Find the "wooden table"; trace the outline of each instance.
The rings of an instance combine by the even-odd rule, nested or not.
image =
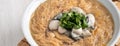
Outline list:
[[[19,46],[30,46],[26,40],[24,38],[23,41],[22,39],[18,45]],[[114,0],[114,2],[118,7],[120,10],[120,0]],[[119,40],[116,44],[115,46],[120,46],[120,38]]]

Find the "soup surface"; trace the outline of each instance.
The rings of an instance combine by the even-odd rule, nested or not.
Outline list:
[[[30,25],[31,33],[34,39],[39,46],[106,46],[106,45],[110,40],[112,37],[113,33],[114,25],[111,15],[107,9],[97,1],[95,0],[47,0],[47,1],[43,3],[36,9],[31,18]],[[48,27],[50,20],[54,18],[54,16],[55,16],[59,13],[65,11],[66,11],[72,8],[73,7],[79,7],[83,9],[86,13],[90,13],[94,14],[95,20],[96,20],[95,24],[96,28],[92,33],[93,34],[89,37],[86,37],[86,38],[75,41],[68,37],[69,36],[63,35],[62,35],[56,31],[49,31]]]

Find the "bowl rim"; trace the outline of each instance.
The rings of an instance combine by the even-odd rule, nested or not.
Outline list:
[[[31,46],[38,46],[38,45],[33,38],[30,32],[30,28],[29,30],[30,27],[29,22],[32,14],[37,8],[40,4],[46,1],[47,0],[33,0],[28,6],[25,11],[23,15],[24,15],[22,19],[22,30],[25,37],[25,38]]]
[[[97,0],[100,2],[105,6],[112,15],[112,18],[114,22],[114,30],[112,38],[108,43],[107,46],[114,46],[117,41],[119,40],[120,34],[120,14],[119,10],[116,5],[111,1],[113,0]],[[116,15],[118,16],[113,16]]]
[[[32,13],[36,10],[36,8],[38,8],[39,5],[42,3],[44,3],[46,0],[34,0],[30,4],[26,9],[24,13],[24,15],[22,19],[22,31],[23,31],[23,33],[27,41],[28,41],[29,44],[32,46],[38,46],[38,45],[33,38],[30,32],[30,29],[29,28],[30,28],[30,25],[29,26],[30,18],[31,18]],[[115,37],[115,39],[112,39],[112,41],[111,42],[109,42],[109,45],[106,46],[113,46],[118,41],[119,38],[118,36],[120,35],[120,31],[118,31],[118,35]],[[117,7],[115,4],[113,4],[113,2],[111,0],[105,0],[112,4],[111,4],[116,12],[117,12],[119,18],[118,19],[120,20],[120,14],[119,11]],[[118,24],[120,24],[120,21],[119,22]],[[115,40],[115,41],[113,41],[113,40]],[[114,42],[112,43],[112,42]],[[100,1],[100,0],[99,0]],[[103,0],[102,0],[103,1]],[[113,15],[112,15],[113,16]],[[120,28],[120,27],[119,27]],[[120,30],[120,29],[119,29]],[[116,40],[115,39],[116,39]]]

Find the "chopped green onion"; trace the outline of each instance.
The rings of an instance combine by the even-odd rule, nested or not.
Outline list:
[[[81,14],[83,13],[79,13],[72,11],[71,11],[67,13],[62,13],[62,16],[60,20],[60,26],[69,30],[71,30],[73,28],[77,29],[81,28],[85,28],[88,27],[88,26],[85,15]]]

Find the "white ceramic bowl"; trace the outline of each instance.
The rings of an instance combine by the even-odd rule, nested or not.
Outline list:
[[[29,26],[30,19],[32,14],[40,4],[46,1],[47,0],[34,0],[27,8],[24,14],[24,16],[22,22],[22,29],[25,37],[28,42],[31,46],[39,46],[37,44],[32,37],[31,33],[30,32],[30,28],[29,30],[30,24]],[[109,10],[112,15],[114,22],[114,33],[112,38],[108,44],[106,45],[109,46],[114,46],[114,44],[118,41],[120,32],[120,25],[119,27],[120,23],[120,14],[116,6],[114,5],[116,4],[112,4],[114,3],[110,0],[99,0],[99,2],[100,2]]]

